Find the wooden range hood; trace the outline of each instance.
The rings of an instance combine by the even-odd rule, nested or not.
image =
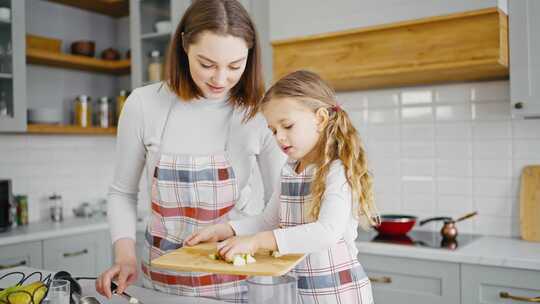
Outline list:
[[[449,82],[459,82],[508,78],[508,17],[501,11],[496,8],[479,10],[427,18],[359,29],[272,42],[273,50],[273,71],[275,80],[294,70],[307,69],[318,73],[333,85],[336,90],[356,90]]]

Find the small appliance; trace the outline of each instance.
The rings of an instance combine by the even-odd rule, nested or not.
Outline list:
[[[7,230],[11,227],[12,220],[11,215],[11,205],[13,201],[12,192],[12,185],[11,180],[7,179],[5,180],[0,180],[0,232],[3,232]]]

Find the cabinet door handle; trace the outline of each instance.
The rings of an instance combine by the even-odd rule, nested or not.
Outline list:
[[[63,253],[63,256],[66,257],[73,257],[83,255],[88,253],[88,250],[87,249],[83,249],[83,250],[75,252],[67,253]]]
[[[527,297],[515,296],[511,295],[507,292],[500,292],[499,297],[500,295],[500,298],[516,300],[516,301],[520,301],[536,303],[540,303],[540,297],[530,298],[532,297]]]
[[[391,277],[388,277],[385,276],[381,277],[369,277],[369,280],[374,283],[381,283],[388,284],[392,283],[392,281]]]
[[[23,266],[27,264],[27,261],[25,260],[12,264],[8,265],[0,265],[0,270],[11,268],[19,266]]]
[[[517,109],[522,109],[524,106],[523,102],[517,102],[514,104],[514,108]]]

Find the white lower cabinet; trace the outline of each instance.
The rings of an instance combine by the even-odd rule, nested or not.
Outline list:
[[[536,271],[485,266],[476,265],[462,264],[462,277],[461,281],[462,289],[462,304],[485,303],[485,304],[498,303],[536,303],[540,302],[540,271]]]
[[[19,244],[11,245],[0,246],[0,270],[11,268],[19,266],[23,266],[37,268],[42,268],[42,258],[41,249],[42,249],[40,240],[35,242],[31,242]]]
[[[460,302],[460,285],[459,264],[455,263],[437,262],[407,258],[400,258],[387,256],[364,254],[362,253],[358,255],[358,259],[363,266],[369,278],[371,279],[375,303],[379,304],[392,303],[420,303],[455,304]]]
[[[57,238],[43,240],[43,269],[56,271],[63,270],[70,272],[73,276],[96,276],[111,266],[112,254],[110,238],[108,233],[100,231]]]

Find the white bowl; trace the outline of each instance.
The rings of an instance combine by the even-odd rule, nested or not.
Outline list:
[[[170,21],[165,20],[163,21],[159,21],[154,24],[154,25],[156,32],[161,33],[170,33],[172,30],[172,26]]]
[[[10,22],[11,16],[11,12],[10,8],[6,7],[0,7],[0,20],[3,22]]]
[[[63,113],[62,109],[50,108],[28,108],[28,123],[45,124],[58,124],[62,123],[63,119]]]

